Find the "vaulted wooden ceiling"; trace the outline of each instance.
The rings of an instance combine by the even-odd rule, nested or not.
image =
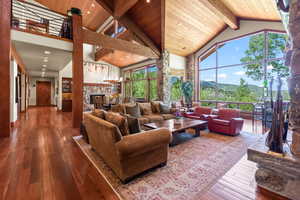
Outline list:
[[[129,40],[135,41],[150,48],[159,56],[163,48],[173,53],[182,56],[186,56],[196,51],[227,27],[234,29],[239,29],[239,19],[268,20],[275,21],[280,20],[280,16],[277,10],[275,0],[150,0],[150,4],[145,0],[46,0],[35,0],[53,10],[64,13],[73,6],[81,9],[83,13],[83,24],[89,29],[95,31],[111,16],[112,16],[128,29],[130,36]],[[101,59],[119,66],[125,66],[144,59],[144,57],[124,52],[107,50],[103,50],[101,54]],[[120,56],[124,57],[122,60]]]

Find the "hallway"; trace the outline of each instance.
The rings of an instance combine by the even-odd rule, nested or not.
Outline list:
[[[10,138],[0,138],[0,199],[73,199],[104,199],[99,189],[104,187],[94,184],[101,182],[95,179],[100,177],[94,169],[86,161],[79,150],[72,141],[72,136],[79,134],[79,131],[71,127],[71,121],[72,113],[57,112],[55,107],[38,107],[34,108],[30,108],[26,114],[22,114],[18,128],[15,128]]]

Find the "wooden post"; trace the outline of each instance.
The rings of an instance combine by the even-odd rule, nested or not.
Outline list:
[[[0,57],[0,84],[2,87],[0,95],[0,137],[8,137],[10,134],[10,49],[11,37],[10,33],[11,29],[11,0],[0,0]]]
[[[72,72],[73,76],[72,95],[72,111],[73,127],[75,128],[79,128],[82,121],[83,113],[83,43],[82,22],[82,16],[79,14],[72,13],[72,17],[73,39],[73,47]]]

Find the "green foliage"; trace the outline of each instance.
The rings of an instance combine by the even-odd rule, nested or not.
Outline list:
[[[172,101],[176,101],[180,100],[182,95],[181,86],[182,82],[180,78],[176,78],[176,82],[175,80],[171,86],[171,99]]]
[[[192,104],[193,88],[193,84],[189,81],[185,81],[187,82],[183,82],[181,86],[181,89],[183,94],[185,98],[185,102],[188,104]]]
[[[253,35],[250,39],[248,48],[245,52],[246,56],[241,59],[241,63],[248,63],[254,62],[256,63],[244,65],[244,67],[246,70],[246,75],[256,81],[260,81],[264,79],[264,67],[262,63],[264,58],[265,44],[264,34],[259,34],[257,35]],[[276,58],[276,55],[282,55],[285,48],[287,36],[286,35],[275,33],[269,33],[268,38],[269,38],[267,43],[268,47],[268,58]],[[282,62],[274,61],[268,63],[273,66],[273,69],[267,72],[267,79],[275,75],[277,76],[286,77],[289,75],[288,67],[284,66]]]

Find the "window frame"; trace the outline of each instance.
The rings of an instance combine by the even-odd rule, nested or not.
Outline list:
[[[133,97],[133,82],[138,81],[146,81],[145,94],[146,95],[142,98],[137,98],[145,101],[149,101],[151,100],[150,95],[150,87],[151,81],[156,80],[156,84],[158,85],[158,68],[156,64],[151,64],[149,65],[148,65],[136,68],[123,71],[123,76],[124,74],[129,72],[130,76],[129,80],[124,80],[124,85],[126,85],[126,83],[130,83],[130,97]],[[140,70],[145,70],[146,75],[145,77],[141,79],[133,80],[133,73]],[[155,78],[149,76],[150,71],[148,71],[152,68],[156,68],[156,72],[157,74]],[[158,97],[158,90],[156,96]],[[126,92],[125,93],[125,97],[127,97],[126,94]],[[124,91],[126,91],[126,88],[125,89]],[[136,98],[135,96],[134,98]]]
[[[273,33],[286,34],[286,32],[285,31],[269,29],[264,29],[257,31],[253,32],[238,36],[239,37],[234,37],[230,39],[218,42],[212,45],[206,50],[198,56],[197,60],[198,62],[196,66],[196,71],[197,75],[195,92],[196,90],[196,99],[197,101],[201,100],[200,98],[201,92],[201,88],[200,81],[201,71],[215,70],[215,80],[218,85],[218,79],[218,69],[233,67],[244,66],[244,65],[261,63],[263,65],[264,71],[264,81],[267,80],[267,66],[269,62],[274,61],[282,60],[286,59],[284,57],[276,58],[270,58],[268,52],[269,47],[268,42],[268,37],[269,33]],[[261,60],[253,62],[227,65],[219,66],[218,59],[218,48],[219,46],[228,42],[240,39],[245,37],[250,36],[257,34],[261,34],[262,32],[264,35],[264,58]],[[200,65],[202,60],[210,56],[206,54],[214,54],[212,53],[216,52],[215,60],[216,66],[208,68],[203,69],[202,70]],[[218,89],[216,86],[215,99],[215,100],[218,99]]]

